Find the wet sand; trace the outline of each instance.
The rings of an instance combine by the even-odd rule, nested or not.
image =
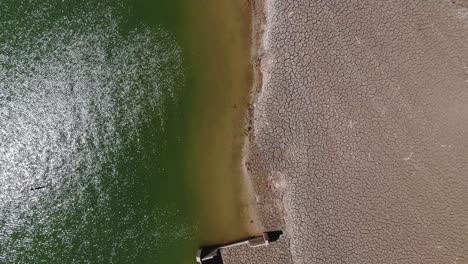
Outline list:
[[[256,207],[266,229],[286,228],[292,263],[466,263],[468,258],[468,126],[468,28],[466,3],[462,1],[422,1],[418,2],[396,1],[379,2],[373,1],[266,1],[254,1],[257,52],[253,60],[257,79],[250,111],[250,127],[247,166],[256,194]],[[254,255],[248,258],[253,263],[264,263]]]

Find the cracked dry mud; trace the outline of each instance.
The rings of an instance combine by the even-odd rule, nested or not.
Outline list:
[[[270,0],[264,6],[266,21],[257,30],[265,29],[258,56],[263,83],[255,95],[251,119],[249,169],[256,190],[258,211],[263,218],[266,229],[284,228],[290,241],[285,243],[291,254],[285,258],[277,258],[268,263],[364,263],[468,263],[468,11],[466,1],[410,1],[394,0],[384,1],[352,0],[348,1]],[[262,253],[238,252],[237,263],[264,263]]]

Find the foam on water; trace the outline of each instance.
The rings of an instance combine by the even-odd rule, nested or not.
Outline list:
[[[184,236],[187,230],[183,223],[167,223],[168,215],[178,214],[167,208],[151,209],[150,202],[144,188],[132,172],[122,175],[117,166],[133,158],[123,156],[127,147],[139,148],[141,127],[154,121],[155,117],[160,120],[159,130],[164,130],[164,106],[168,100],[174,100],[174,88],[181,77],[181,55],[176,43],[164,30],[141,25],[129,28],[121,13],[128,12],[120,2],[109,7],[106,2],[81,4],[70,12],[63,12],[62,8],[74,5],[57,6],[51,1],[3,1],[0,5],[0,97],[0,263],[39,263],[38,260],[50,263],[114,262],[131,263],[155,250],[160,240],[170,236]],[[139,246],[129,248],[136,240]],[[46,188],[30,190],[39,187]]]

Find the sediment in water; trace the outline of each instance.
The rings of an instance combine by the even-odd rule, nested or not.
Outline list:
[[[186,173],[194,198],[194,213],[199,220],[199,244],[221,244],[257,235],[263,231],[255,217],[252,205],[253,198],[243,165],[243,150],[247,132],[246,115],[250,99],[250,91],[252,79],[251,58],[250,5],[249,1],[225,0],[227,1],[208,1],[204,6],[187,1],[183,8],[184,17],[187,19],[184,40],[187,44],[189,65],[194,74],[189,77],[190,93],[186,95],[193,98],[194,102],[187,117],[187,129],[189,144],[187,155]]]

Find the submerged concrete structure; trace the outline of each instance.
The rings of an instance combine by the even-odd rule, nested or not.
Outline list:
[[[267,247],[270,243],[278,240],[283,233],[280,231],[273,231],[271,232],[265,232],[262,236],[253,238],[224,245],[218,246],[209,246],[200,248],[197,253],[196,261],[201,264],[219,264],[240,263],[238,262],[232,262],[233,260],[230,258],[234,257],[234,261],[238,261],[237,256],[228,253],[232,250],[237,253],[236,248],[243,248],[245,251],[245,248],[254,249],[260,247]],[[223,256],[226,251],[227,253],[226,261],[222,260],[226,257]]]

